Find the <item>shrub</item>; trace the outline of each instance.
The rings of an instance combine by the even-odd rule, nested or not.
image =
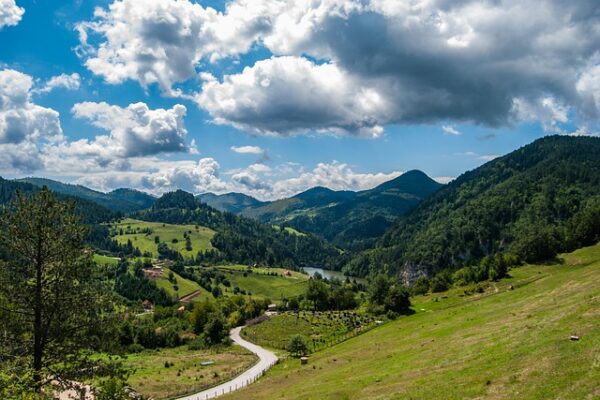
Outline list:
[[[287,347],[287,350],[293,355],[297,357],[302,356],[308,354],[308,345],[307,341],[305,337],[297,334],[291,337]]]

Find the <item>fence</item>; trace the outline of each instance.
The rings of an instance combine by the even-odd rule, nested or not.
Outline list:
[[[200,390],[201,393],[186,396],[182,396],[187,400],[203,400],[212,399],[232,392],[245,387],[255,382],[260,378],[271,368],[278,363],[278,359],[260,370],[254,375],[245,379],[236,379],[248,370],[243,370],[242,373],[238,374],[237,378],[233,378],[230,383],[226,382],[217,386],[213,386],[214,389],[206,388],[204,390]],[[233,382],[237,380],[240,382]]]

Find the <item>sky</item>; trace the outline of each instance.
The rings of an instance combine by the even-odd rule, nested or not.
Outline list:
[[[416,168],[442,183],[548,134],[597,135],[600,112],[600,5],[597,1],[523,0],[234,0],[226,1],[159,0],[0,0],[0,177],[42,176],[106,191],[126,186],[158,195],[178,188],[195,193],[242,192],[264,200],[288,197],[314,186],[356,190],[367,189]]]

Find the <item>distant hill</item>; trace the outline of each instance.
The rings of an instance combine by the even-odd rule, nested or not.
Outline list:
[[[455,268],[473,263],[488,255],[498,253],[511,253],[526,261],[533,262],[551,258],[558,252],[571,250],[600,241],[600,138],[553,136],[540,139],[503,157],[498,158],[462,175],[421,203],[416,209],[399,220],[371,250],[362,253],[346,266],[347,271],[361,275],[383,267],[388,271],[410,278],[422,273],[431,274],[442,269]]]
[[[130,204],[138,205],[139,209],[144,209],[148,208],[152,206],[156,200],[155,197],[143,192],[137,190],[125,188],[121,188],[112,191],[108,193],[111,198],[126,202]]]
[[[250,207],[258,207],[266,203],[262,202],[250,196],[239,193],[230,193],[219,195],[211,193],[206,193],[196,196],[200,201],[220,211],[224,211],[237,214]]]
[[[249,265],[255,264],[293,268],[313,266],[335,269],[341,267],[338,249],[318,237],[308,234],[302,235],[248,218],[217,210],[200,201],[191,194],[181,190],[167,193],[157,199],[151,208],[134,213],[132,217],[143,221],[204,226],[216,232],[210,243],[215,249],[198,254],[196,261],[210,263],[231,262]]]
[[[412,209],[422,200],[443,186],[430,178],[421,171],[413,170],[369,190],[359,192],[347,191],[335,191],[321,187],[316,187],[292,197],[264,204],[258,207],[249,207],[240,211],[241,215],[251,217],[261,221],[281,225],[288,225],[302,231],[316,234],[343,248],[358,249],[367,247],[390,227],[397,218]]]
[[[118,189],[109,193],[105,193],[93,190],[81,185],[74,185],[43,178],[30,177],[17,180],[17,182],[22,182],[29,183],[38,187],[46,186],[54,192],[77,197],[93,202],[113,211],[127,213],[137,211],[151,206],[154,202],[155,198],[145,193],[131,189]]]
[[[55,192],[61,200],[72,201],[75,203],[75,212],[81,216],[82,220],[86,223],[91,224],[108,221],[115,217],[115,213],[107,208],[102,206],[95,202],[84,199],[76,196]],[[39,191],[41,188],[31,183],[11,180],[6,180],[0,177],[0,205],[9,203],[15,198],[17,190],[23,195],[28,195]]]

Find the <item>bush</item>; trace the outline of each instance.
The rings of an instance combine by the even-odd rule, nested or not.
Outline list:
[[[430,288],[430,282],[428,278],[426,277],[421,277],[416,280],[411,288],[411,291],[413,295],[422,295],[427,294]]]
[[[287,347],[287,350],[293,355],[297,357],[302,356],[308,354],[308,345],[307,341],[305,337],[297,334],[291,337]]]

